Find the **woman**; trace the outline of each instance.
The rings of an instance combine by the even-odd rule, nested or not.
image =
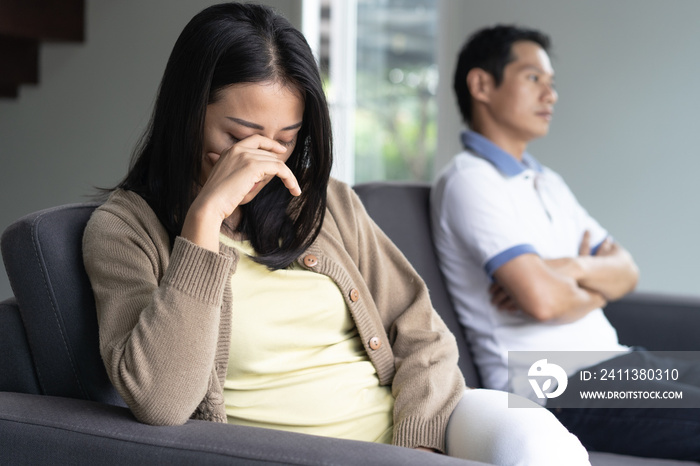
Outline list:
[[[484,443],[481,426],[503,420],[490,410],[483,421],[470,419],[472,407],[494,396],[486,390],[465,390],[454,339],[431,306],[426,287],[399,251],[369,218],[349,186],[329,179],[332,145],[330,118],[315,60],[303,36],[284,19],[265,7],[232,3],[212,6],[194,17],[180,35],[169,59],[150,123],[127,176],[92,217],[83,236],[84,261],[96,296],[101,350],[110,379],[138,419],[148,424],[177,425],[191,418],[275,428],[445,452],[451,444],[474,445],[463,455],[490,460],[498,442],[525,436],[500,423],[501,437],[486,432],[489,442]],[[575,454],[587,456],[576,439],[550,418],[545,419]],[[513,464],[531,454],[519,448],[504,464]],[[541,422],[537,414],[526,422]]]

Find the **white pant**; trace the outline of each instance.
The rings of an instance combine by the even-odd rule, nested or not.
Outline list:
[[[522,399],[522,403],[532,404],[532,408],[508,408],[508,392],[483,389],[466,390],[450,418],[446,432],[446,453],[450,456],[489,463],[501,466],[590,466],[587,452],[576,437],[572,434],[546,409],[529,400]]]

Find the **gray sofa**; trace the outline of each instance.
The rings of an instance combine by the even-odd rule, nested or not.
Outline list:
[[[477,463],[396,447],[191,420],[179,427],[153,427],[137,422],[108,380],[98,352],[97,329],[93,298],[80,258],[82,229],[97,203],[65,205],[33,213],[17,221],[3,233],[1,242],[3,259],[15,295],[0,303],[0,464],[134,464],[379,465],[473,465]],[[458,338],[461,370],[470,386],[479,386],[479,377],[453,312],[433,253],[428,220],[428,186],[403,183],[374,183],[355,187],[370,213],[407,256],[427,282],[435,306]],[[693,322],[700,323],[700,300],[648,295],[634,295],[606,309],[623,342],[660,350],[697,350]],[[667,465],[688,463],[591,453],[592,465]]]

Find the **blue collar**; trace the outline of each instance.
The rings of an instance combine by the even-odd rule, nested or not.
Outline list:
[[[522,162],[518,160],[503,150],[488,139],[480,134],[473,131],[462,131],[461,138],[464,147],[473,151],[478,156],[492,163],[499,171],[508,176],[516,176],[526,170],[531,169],[541,173],[543,169],[542,165],[532,156],[526,152],[523,155]]]

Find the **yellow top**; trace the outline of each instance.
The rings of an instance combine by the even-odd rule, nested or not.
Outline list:
[[[329,277],[306,270],[295,263],[287,269],[272,271],[249,258],[255,253],[249,242],[237,242],[221,234],[221,241],[242,253],[232,280],[233,307],[231,345],[224,394],[228,423],[279,429],[310,434],[391,444],[393,425],[393,398],[390,387],[380,386],[375,369],[362,346],[357,330],[339,289]]]

